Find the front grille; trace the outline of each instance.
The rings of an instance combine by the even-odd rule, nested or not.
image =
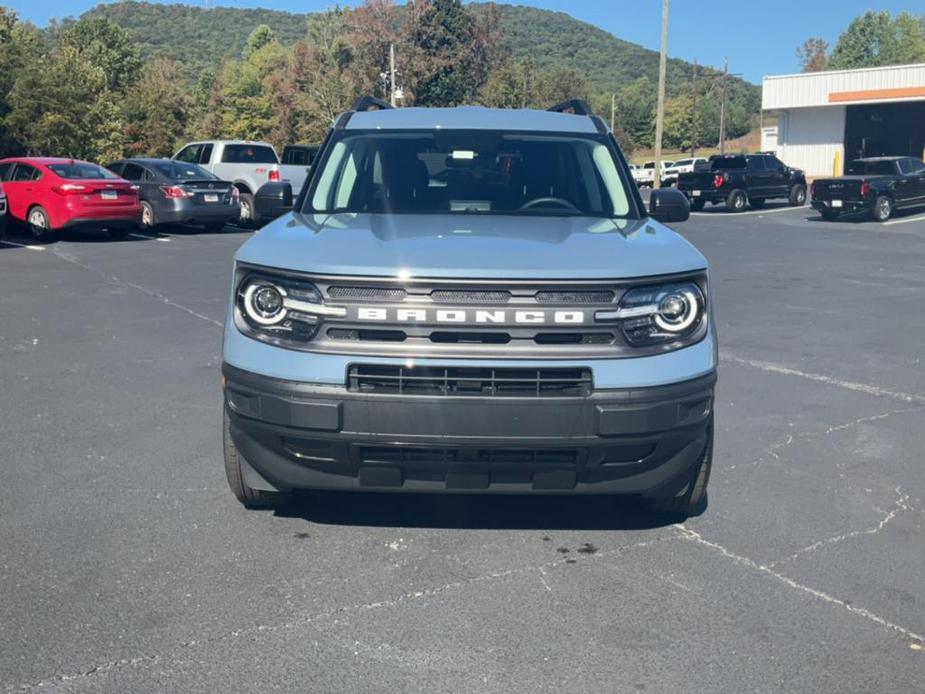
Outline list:
[[[585,397],[593,391],[592,377],[589,369],[565,369],[545,368],[541,369],[454,367],[416,367],[373,365],[352,365],[349,370],[348,389],[355,392],[391,395],[463,396],[494,397]]]
[[[613,291],[539,291],[535,296],[537,303],[546,304],[604,304],[612,302],[616,296]]]
[[[389,446],[381,447],[360,447],[359,454],[361,463],[370,464],[469,464],[474,463],[495,464],[515,464],[532,465],[543,464],[576,465],[579,460],[579,449],[534,449],[512,448],[444,448]]]
[[[452,289],[448,290],[433,290],[430,295],[433,302],[438,303],[463,304],[500,304],[510,302],[512,294],[508,291],[500,290],[467,290]]]
[[[348,286],[334,285],[327,288],[327,294],[330,298],[345,300],[372,301],[403,301],[407,295],[406,290],[401,288]]]

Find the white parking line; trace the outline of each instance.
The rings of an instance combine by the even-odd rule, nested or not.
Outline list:
[[[18,243],[4,239],[0,243],[5,244],[16,247],[23,248],[36,251],[44,251],[46,247],[35,245],[26,245]]]
[[[712,212],[691,212],[691,216],[698,216],[713,217],[713,216],[735,218],[743,216],[771,214],[780,212],[804,210],[809,206],[798,206],[790,207],[766,209],[754,210],[744,212],[734,213],[726,211],[722,213]]]
[[[167,237],[153,236],[135,233],[130,233],[129,236],[135,238],[147,240],[153,240],[163,242],[168,242],[171,240]]]
[[[920,215],[914,217],[899,219],[889,221],[882,223],[886,226],[908,223],[913,222],[925,222],[925,215]]]

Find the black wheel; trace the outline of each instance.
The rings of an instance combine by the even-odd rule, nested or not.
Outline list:
[[[28,212],[26,222],[26,226],[30,235],[37,241],[42,242],[50,241],[53,237],[53,233],[47,212],[41,206],[34,206]]]
[[[878,196],[870,213],[873,220],[880,222],[886,222],[891,216],[893,209],[893,202],[889,197],[883,196]]]
[[[241,226],[250,226],[253,222],[255,218],[254,207],[254,198],[253,194],[241,192],[239,195],[240,211],[240,216],[238,222]]]
[[[761,198],[749,198],[749,206],[754,209],[759,209],[765,207],[765,199]]]
[[[789,195],[789,206],[803,206],[806,201],[806,185],[798,184],[791,187]]]
[[[124,240],[130,233],[131,229],[127,227],[117,227],[108,229],[108,234],[112,240]]]
[[[687,516],[694,515],[702,510],[707,500],[707,491],[712,465],[713,437],[712,415],[707,431],[705,447],[695,476],[685,492],[681,496],[649,499],[649,507],[653,512]]]
[[[704,209],[705,203],[704,199],[699,198],[691,200],[690,207],[692,211],[700,211]]]
[[[155,212],[152,205],[146,201],[142,201],[141,204],[142,209],[141,224],[141,228],[149,230],[156,226],[157,222]]]
[[[824,209],[819,211],[823,219],[827,221],[833,221],[837,220],[839,216],[839,212],[835,210],[828,209]]]
[[[230,429],[230,418],[227,412],[223,410],[223,427],[224,461],[226,474],[229,486],[235,497],[247,508],[275,508],[284,504],[288,496],[284,493],[253,489],[246,484],[241,465],[242,457],[233,440]]]
[[[748,202],[746,193],[742,190],[733,190],[728,194],[726,201],[726,205],[729,210],[736,213],[744,211]]]

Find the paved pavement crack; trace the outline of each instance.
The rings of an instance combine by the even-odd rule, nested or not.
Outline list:
[[[107,273],[94,267],[82,262],[72,255],[58,249],[52,248],[53,255],[80,268],[98,275],[111,282],[134,289],[152,298],[157,299],[170,306],[211,324],[223,328],[223,323],[201,314],[190,308],[174,301],[165,295],[156,291]]]
[[[822,539],[802,548],[790,555],[767,564],[769,569],[797,559],[803,555],[817,550],[822,547],[858,537],[878,534],[900,514],[912,510],[909,504],[909,496],[901,491],[901,487],[896,487],[895,492],[897,496],[894,506],[880,521],[875,527],[871,528],[853,531],[843,534]]]
[[[878,386],[842,380],[831,376],[802,371],[783,365],[765,361],[744,358],[726,351],[721,351],[721,360],[747,366],[768,372],[797,377],[875,396],[895,399],[905,402],[913,402],[925,405],[925,395],[914,393],[907,393],[884,388]]]
[[[433,588],[411,591],[383,600],[340,606],[312,615],[274,625],[253,625],[214,636],[184,641],[162,652],[114,660],[79,669],[75,672],[64,674],[56,674],[36,682],[14,685],[3,689],[4,694],[35,691],[57,684],[87,678],[121,668],[160,662],[193,646],[216,644],[230,639],[264,633],[270,633],[312,624],[347,613],[390,608],[412,601],[435,596],[451,590],[515,575],[543,572],[547,569],[565,565],[568,560],[560,558],[542,564],[494,571],[468,578],[450,582]],[[600,551],[594,554],[582,556],[579,562],[593,561],[606,556],[618,556],[630,550],[644,548],[665,542],[685,539],[682,535],[673,534],[624,546],[611,551]]]
[[[906,637],[919,645],[925,645],[925,636],[916,633],[907,628],[889,621],[875,614],[864,608],[858,607],[822,591],[800,583],[776,571],[772,567],[731,551],[719,544],[706,539],[702,535],[683,524],[675,526],[682,532],[684,538],[718,552],[738,565],[746,567],[767,575],[789,587],[812,596],[823,601],[843,608],[852,614],[861,617],[887,629],[894,631]]]

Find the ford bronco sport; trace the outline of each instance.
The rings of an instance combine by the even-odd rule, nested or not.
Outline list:
[[[486,109],[478,107],[389,109],[388,105],[364,96],[332,126],[293,209],[246,242],[236,254],[223,351],[225,467],[232,491],[246,507],[273,506],[297,489],[320,489],[474,493],[603,493],[641,496],[662,512],[689,514],[702,508],[711,467],[717,352],[705,258],[689,242],[659,222],[685,221],[690,210],[685,195],[671,188],[653,191],[647,213],[622,152],[605,124],[583,102],[570,102],[547,111]]]

